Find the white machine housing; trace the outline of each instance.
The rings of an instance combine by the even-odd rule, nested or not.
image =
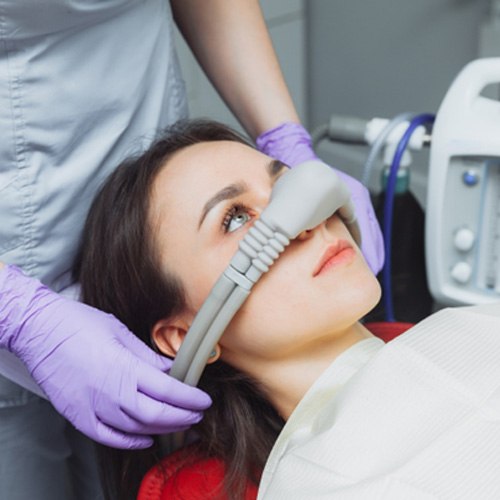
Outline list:
[[[442,305],[474,304],[500,301],[500,102],[480,95],[486,86],[500,83],[500,58],[486,58],[472,61],[461,71],[449,89],[438,111],[432,133],[428,186],[426,222],[426,256],[429,287],[434,298]]]

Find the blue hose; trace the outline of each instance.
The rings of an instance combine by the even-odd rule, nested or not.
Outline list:
[[[385,311],[386,321],[391,322],[395,322],[392,289],[391,277],[392,271],[391,265],[392,255],[392,228],[394,197],[398,171],[402,157],[414,131],[420,126],[427,123],[433,123],[435,116],[430,114],[421,114],[411,120],[407,129],[398,144],[393,158],[387,183],[384,204],[383,226],[385,257],[385,264],[383,270],[382,282],[383,290],[383,300]]]

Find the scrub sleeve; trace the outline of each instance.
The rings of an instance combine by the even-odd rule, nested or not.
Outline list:
[[[158,130],[187,115],[185,92],[173,43],[173,23],[169,3],[164,0],[141,2],[126,0],[18,0],[14,2],[0,0],[0,231],[0,260],[20,267],[28,274],[39,279],[56,291],[63,293],[71,288],[71,267],[86,213],[96,190],[113,168],[129,154],[149,145]],[[78,432],[46,401],[0,376],[0,497],[11,500],[100,499],[92,443]],[[0,350],[0,373],[14,376],[11,363],[5,361],[8,352]]]

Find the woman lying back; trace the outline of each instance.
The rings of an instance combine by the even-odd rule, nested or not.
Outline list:
[[[384,346],[359,321],[376,305],[380,296],[379,285],[341,219],[336,214],[313,229],[299,235],[256,286],[219,341],[199,385],[212,396],[213,405],[195,429],[197,440],[178,461],[216,459],[224,468],[224,492],[219,489],[210,497],[253,498],[262,472],[266,468],[261,495],[276,499],[276,491],[289,498],[341,496],[357,490],[373,496],[387,487],[387,498],[408,498],[409,487],[397,475],[395,464],[404,464],[407,476],[420,485],[437,481],[436,489],[449,487],[444,473],[436,474],[423,469],[399,445],[406,440],[411,451],[429,443],[424,438],[436,415],[446,419],[448,432],[459,413],[454,391],[467,369],[452,375],[440,348],[453,357],[455,351],[443,340],[435,346],[434,322],[417,328],[416,333]],[[174,358],[194,317],[238,247],[239,242],[268,203],[273,184],[288,168],[255,150],[230,129],[212,122],[182,122],[167,132],[147,152],[122,164],[105,184],[94,203],[87,221],[78,270],[84,301],[115,315],[144,341]],[[137,486],[145,471],[160,460],[153,449],[146,458],[139,452],[114,452],[115,475],[108,473],[118,499],[135,498]],[[466,319],[437,321],[443,339],[467,336]],[[452,483],[467,491],[445,448],[434,455],[447,459]],[[473,484],[500,486],[484,467],[474,473]],[[483,367],[485,353],[500,352],[494,339],[486,351],[480,351],[467,366],[477,374],[475,360]],[[379,421],[392,404],[389,433]],[[465,342],[458,344],[456,356],[474,349]],[[500,440],[498,420],[488,439]],[[406,381],[388,393],[383,388],[397,380]],[[426,408],[431,420],[425,422],[418,408]],[[399,446],[390,448],[391,433]],[[414,437],[419,446],[409,446]],[[474,421],[474,431],[482,428]]]

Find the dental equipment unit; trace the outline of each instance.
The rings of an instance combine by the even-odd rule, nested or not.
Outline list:
[[[458,75],[449,89],[438,111],[433,129],[428,185],[426,228],[426,259],[429,285],[432,294],[439,302],[452,305],[463,304],[478,304],[500,300],[500,102],[481,95],[487,85],[500,83],[500,58],[483,58],[469,63]]]
[[[269,268],[284,250],[288,244],[302,232],[313,228],[338,211],[357,243],[360,244],[361,238],[353,206],[348,189],[332,169],[320,161],[309,161],[295,167],[284,174],[277,180],[271,193],[270,202],[240,243],[239,248],[226,269],[214,285],[209,295],[196,316],[172,365],[170,375],[188,384],[195,386],[198,382],[211,352],[229,323],[250,293],[253,286]]]

